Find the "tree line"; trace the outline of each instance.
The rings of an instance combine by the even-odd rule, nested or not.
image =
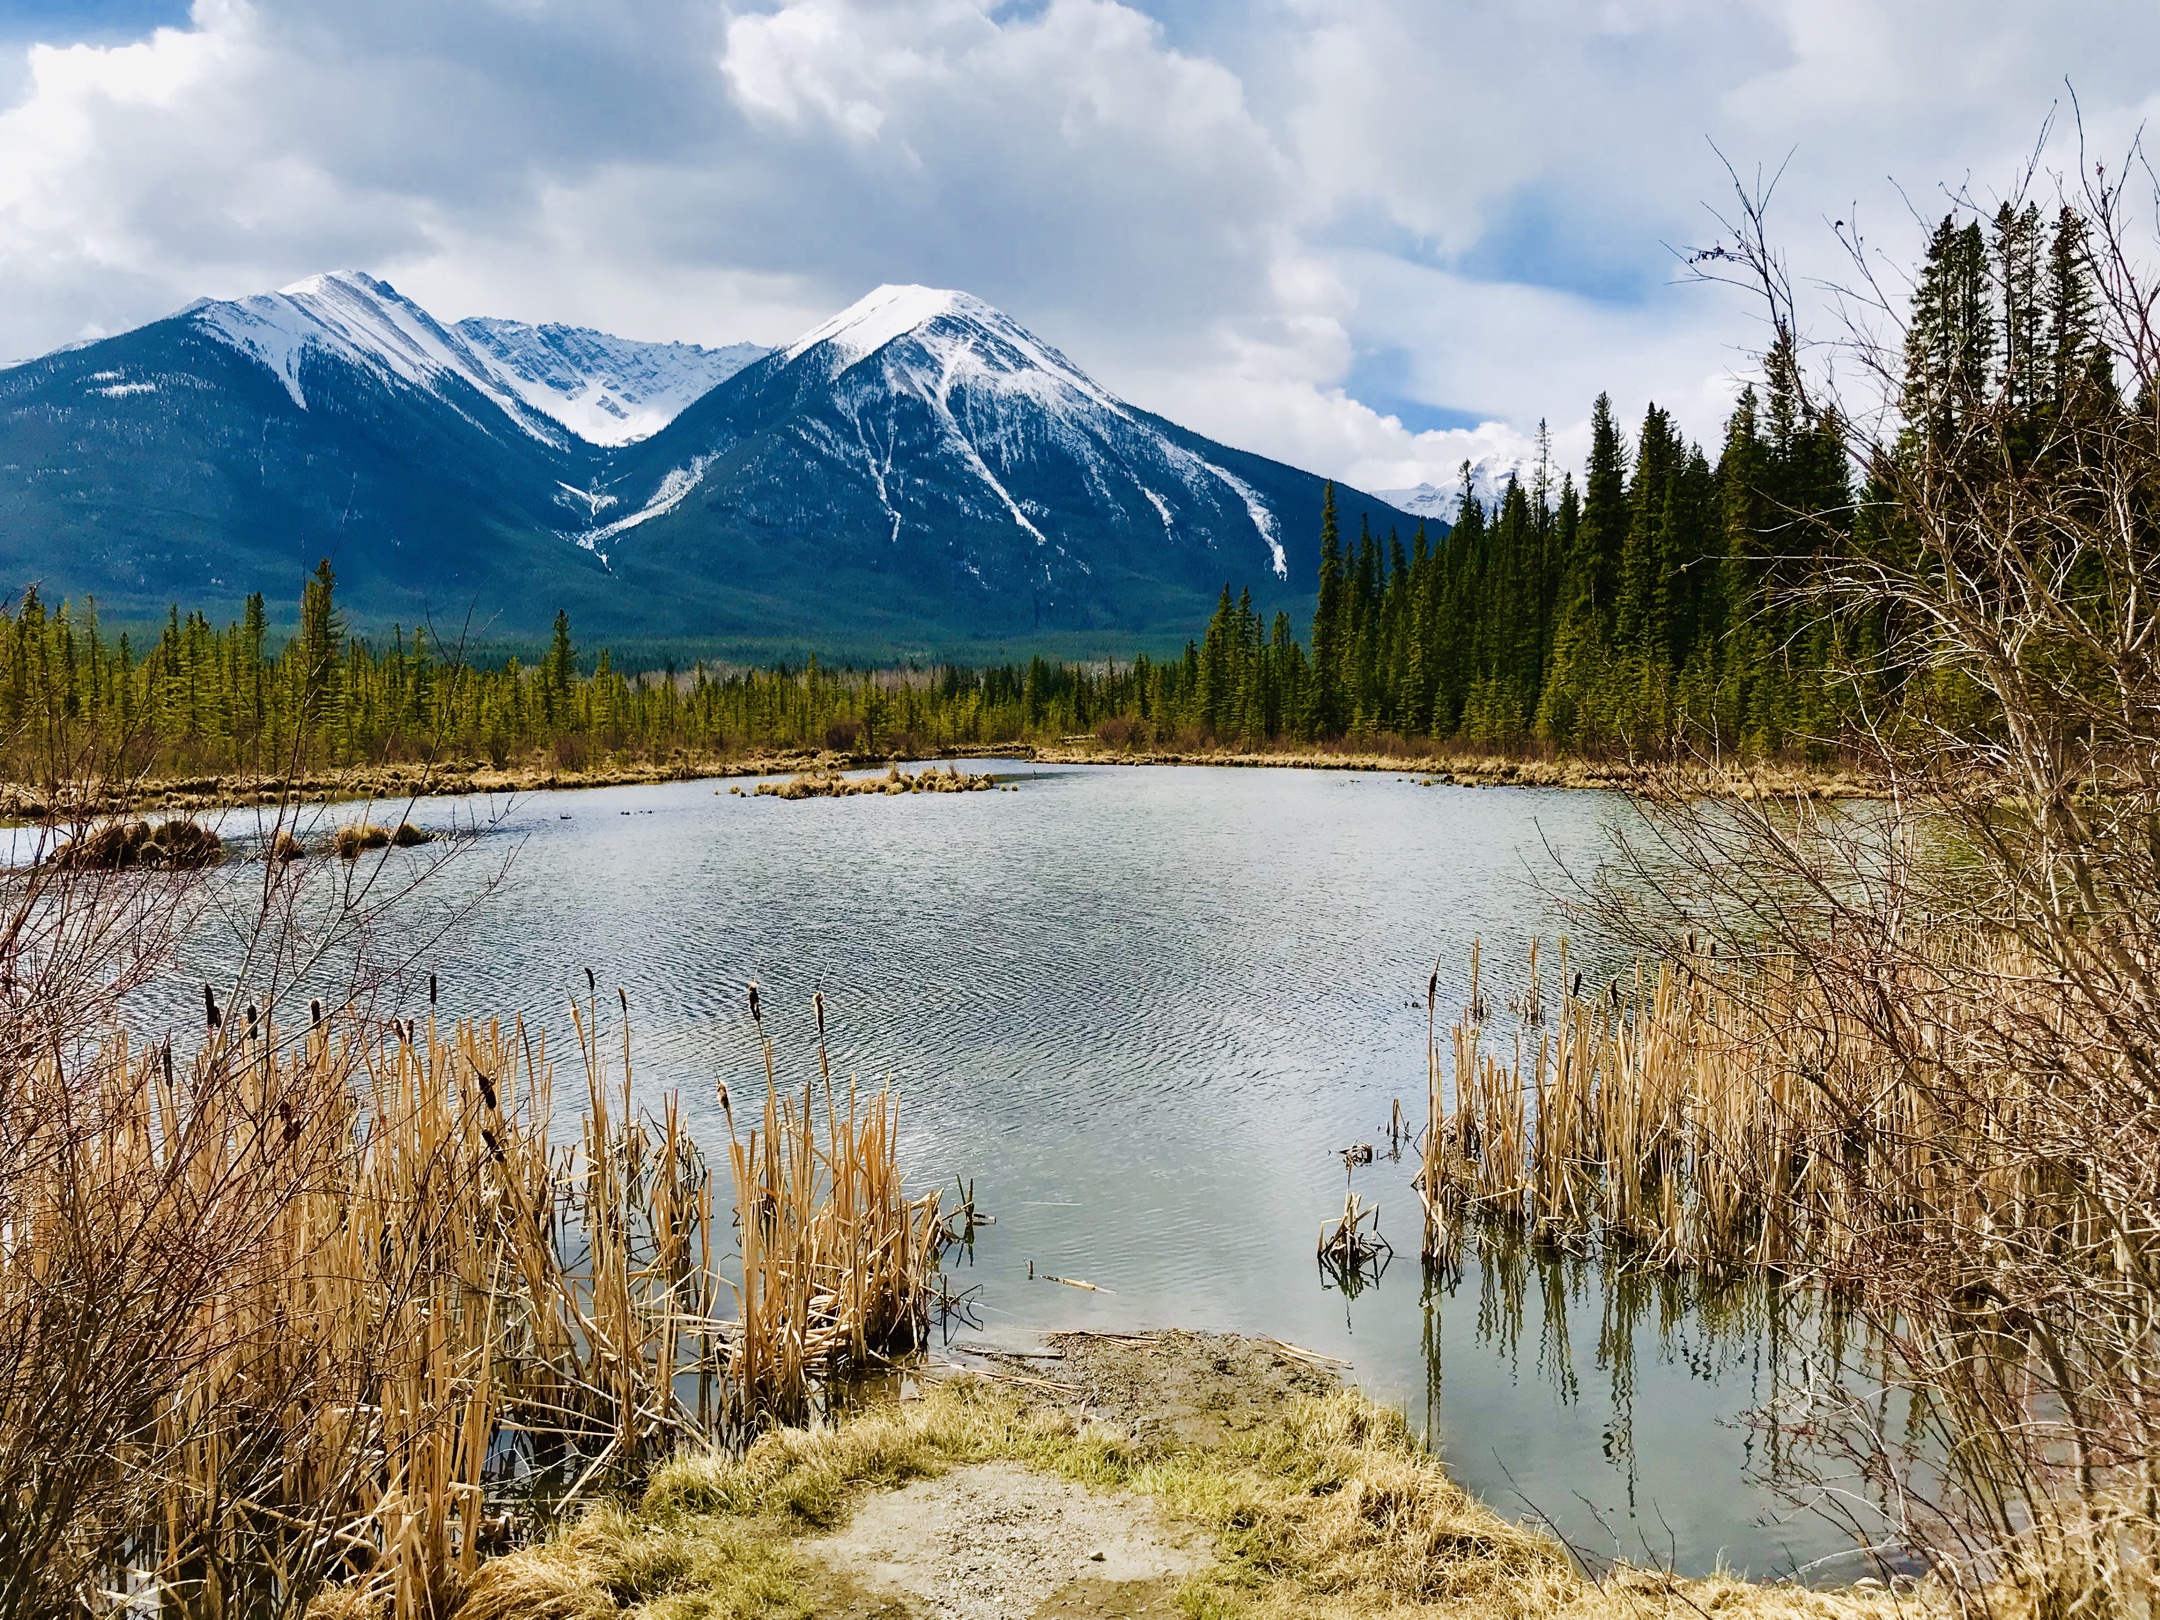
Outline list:
[[[2034,208],[2004,208],[1991,223],[1945,218],[1917,276],[1904,355],[1902,439],[1855,456],[1838,411],[1808,394],[1789,335],[1780,337],[1728,419],[1714,459],[1654,403],[1630,440],[1601,394],[1582,478],[1554,471],[1541,427],[1537,461],[1486,499],[1466,479],[1452,528],[1343,535],[1332,486],[1324,508],[1316,611],[1303,639],[1285,614],[1266,622],[1226,587],[1203,635],[1175,659],[867,670],[804,665],[617,671],[605,650],[585,661],[560,615],[545,655],[481,668],[418,629],[362,638],[344,630],[327,561],[304,586],[297,631],[273,648],[261,594],[225,628],[174,608],[155,642],[102,636],[93,602],[48,609],[32,589],[6,618],[0,700],[9,775],[56,780],[91,753],[154,773],[285,770],[431,757],[586,764],[600,756],[720,755],[815,746],[878,754],[1039,741],[1092,732],[1120,745],[1248,747],[1356,743],[1591,752],[1713,746],[1745,755],[1827,754],[1857,717],[1923,693],[1954,716],[1955,680],[1885,655],[1900,628],[1867,608],[1822,609],[1820,576],[1904,544],[1890,484],[1868,461],[1940,439],[1976,399],[2010,398],[2036,440],[2066,408],[2120,410],[2096,328],[2095,270],[2082,217],[2066,207],[2048,229]]]

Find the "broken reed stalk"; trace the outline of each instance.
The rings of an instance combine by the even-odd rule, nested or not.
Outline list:
[[[226,1019],[188,1068],[117,1033],[93,1054],[40,1053],[0,1093],[10,1160],[0,1178],[0,1378],[17,1397],[0,1403],[0,1556],[33,1552],[28,1523],[64,1475],[74,1515],[49,1519],[40,1549],[52,1591],[125,1586],[191,1613],[297,1609],[321,1581],[351,1580],[353,1598],[398,1620],[448,1613],[490,1536],[513,1458],[542,1507],[805,1404],[808,1380],[920,1332],[938,1251],[935,1195],[910,1202],[901,1191],[889,1096],[830,1115],[823,1149],[790,1099],[736,1162],[766,1166],[740,1211],[746,1256],[741,1320],[721,1320],[711,1177],[671,1095],[656,1118],[632,1114],[627,1027],[619,1071],[606,1059],[591,1005],[576,1010],[588,1105],[577,1142],[550,1143],[553,1073],[543,1037],[518,1025],[317,1022],[295,1038],[266,1018]]]

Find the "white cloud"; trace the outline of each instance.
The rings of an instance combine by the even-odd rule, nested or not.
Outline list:
[[[1370,486],[1452,482],[1459,461],[1509,453],[1549,416],[1565,458],[1600,387],[1630,416],[1654,397],[1709,439],[1754,330],[1741,300],[1677,281],[1666,245],[1704,240],[1725,181],[1712,141],[1744,167],[1790,159],[1778,210],[1803,274],[1829,269],[1827,220],[1858,217],[1900,253],[1915,239],[1904,198],[1938,209],[1938,182],[2006,178],[2071,79],[2097,150],[2118,152],[2159,101],[2148,87],[2160,16],[2140,0],[2045,8],[2003,0],[1301,0],[1150,17],[1142,1],[862,0],[377,0],[197,0],[191,23],[124,46],[34,46],[0,76],[14,98],[0,113],[0,355],[21,355],[158,316],[198,295],[235,295],[348,264],[380,272],[440,312],[574,320],[644,337],[783,340],[883,280],[959,285],[1001,304],[1127,396],[1207,433]],[[1419,434],[1414,402],[1488,426]],[[1392,399],[1357,381],[1377,353],[1402,373]]]

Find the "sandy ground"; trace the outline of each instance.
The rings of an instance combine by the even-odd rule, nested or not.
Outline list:
[[[917,1482],[864,1502],[844,1532],[804,1544],[801,1550],[842,1570],[862,1589],[913,1597],[923,1612],[964,1620],[1022,1620],[1047,1613],[1133,1616],[1175,1613],[1169,1601],[1181,1579],[1206,1567],[1212,1558],[1193,1532],[1173,1526],[1147,1497],[1101,1491],[1002,1461],[962,1468],[935,1480]]]
[[[1212,1561],[1205,1537],[1165,1516],[1154,1500],[1139,1493],[1099,1491],[1016,1464],[999,1462],[968,1467],[864,1500],[845,1530],[799,1546],[833,1573],[818,1609],[835,1620],[1081,1620],[1177,1620],[1176,1589]],[[962,1346],[961,1362],[974,1372],[1015,1382],[1030,1395],[1165,1446],[1215,1447],[1261,1422],[1293,1394],[1324,1394],[1337,1384],[1329,1363],[1273,1341],[1184,1331],[1130,1335],[1059,1334],[1030,1353]]]

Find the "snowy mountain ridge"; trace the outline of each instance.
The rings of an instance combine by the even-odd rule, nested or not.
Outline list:
[[[361,272],[315,274],[275,292],[228,301],[202,300],[183,313],[199,330],[255,358],[280,378],[295,404],[304,410],[309,405],[301,377],[309,353],[324,353],[383,378],[438,392],[445,377],[456,377],[497,405],[519,428],[546,443],[559,438],[553,420],[536,413],[463,338],[389,285]]]
[[[503,381],[529,405],[549,415],[591,443],[612,447],[643,439],[667,425],[685,407],[770,351],[754,343],[737,343],[714,349],[683,342],[654,342],[625,339],[588,328],[478,317],[455,322],[454,330],[489,361]]]
[[[747,342],[711,350],[695,344],[639,342],[584,328],[475,317],[446,326],[386,282],[354,270],[313,275],[278,291],[229,301],[202,301],[183,313],[198,329],[257,359],[280,378],[296,405],[307,408],[302,365],[311,352],[329,355],[378,376],[440,393],[445,378],[455,377],[495,404],[520,429],[545,443],[561,443],[563,429],[597,446],[615,447],[656,433],[690,403],[767,352]]]

